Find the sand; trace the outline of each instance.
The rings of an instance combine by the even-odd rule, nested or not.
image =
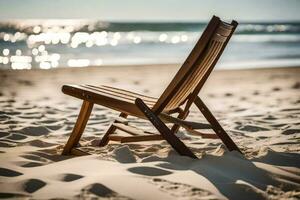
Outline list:
[[[300,68],[279,68],[243,70],[217,70],[213,72],[200,95],[220,122],[244,153],[244,157],[236,152],[228,152],[220,140],[204,139],[189,134],[183,129],[177,134],[197,155],[200,159],[193,159],[179,155],[164,141],[132,143],[124,144],[112,143],[102,148],[91,147],[91,142],[102,137],[107,127],[118,113],[100,106],[95,107],[81,142],[82,148],[94,155],[76,157],[59,155],[71,131],[82,102],[74,98],[61,94],[61,87],[64,83],[106,85],[123,88],[153,96],[159,96],[178,69],[179,65],[155,65],[151,66],[127,66],[99,67],[46,70],[14,71],[0,71],[0,198],[67,199],[101,198],[106,199],[300,199]],[[129,123],[135,126],[154,131],[153,127],[147,122],[130,118]],[[201,114],[193,106],[190,119],[206,123]]]

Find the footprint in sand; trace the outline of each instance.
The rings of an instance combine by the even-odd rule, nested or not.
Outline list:
[[[284,109],[282,109],[279,111],[287,112],[300,111],[300,108],[288,108]]]
[[[22,119],[32,119],[30,120],[35,119],[41,119],[43,116],[44,115],[39,113],[35,114],[30,114],[24,113],[24,115],[18,116]]]
[[[11,128],[12,127],[17,127],[13,125],[15,125],[20,123],[20,121],[12,120],[7,121],[3,122],[3,124],[9,124]]]
[[[270,115],[264,118],[262,119],[267,120],[276,120],[277,118],[273,116]]]
[[[238,109],[233,110],[236,112],[241,112],[246,110],[248,109],[242,108],[240,108]]]
[[[1,110],[0,112],[0,120],[2,121],[7,120],[12,118],[10,116],[5,114],[1,114]]]
[[[240,100],[243,101],[247,100],[247,98],[245,97],[240,97]]]
[[[0,138],[8,136],[10,133],[6,132],[0,132]]]
[[[46,184],[45,182],[38,179],[28,179],[30,180],[26,180],[23,184],[23,187],[24,191],[28,192],[29,193],[33,193],[45,186]]]
[[[22,85],[28,86],[32,86],[33,84],[34,83],[28,80],[19,80],[16,82]]]
[[[64,174],[62,175],[63,177],[62,176],[61,181],[67,182],[71,182],[82,178],[85,177],[80,175],[74,174]]]
[[[136,159],[131,151],[127,145],[125,146],[123,146],[118,148],[113,151],[114,157],[115,159],[121,163],[135,163],[136,161]]]
[[[249,125],[242,126],[244,125],[235,127],[236,131],[237,130],[252,132],[265,131],[269,130],[269,129],[257,126]]]
[[[57,123],[58,120],[56,119],[48,119],[40,121],[40,123],[45,124],[50,124]]]
[[[136,80],[134,81],[133,82],[134,85],[139,85],[140,83],[140,81],[138,80]]]
[[[17,102],[13,99],[10,99],[5,102],[9,103],[13,103]]]
[[[12,141],[8,140],[3,140],[3,138],[0,142],[0,147],[15,147],[16,146],[15,141],[13,144]]]
[[[13,199],[29,199],[29,198],[28,196],[23,194],[9,193],[0,193],[0,199],[6,199],[10,198]]]
[[[158,169],[160,168],[148,167],[134,167],[127,169],[127,170],[133,173],[147,176],[160,176],[172,174],[172,172],[166,170]]]
[[[19,115],[22,113],[20,112],[15,111],[8,109],[10,110],[8,110],[4,112],[2,110],[2,114],[10,116]]]
[[[56,150],[54,149],[45,149],[43,150],[42,150],[38,152],[32,152],[32,154],[36,155],[38,157],[52,161],[56,162],[61,161],[67,159],[66,157],[56,154]]]
[[[271,126],[275,128],[277,128],[282,127],[288,125],[286,124],[272,124]]]
[[[22,173],[15,171],[5,168],[0,168],[0,176],[10,177],[14,177],[22,175]]]
[[[34,155],[28,155],[30,154],[26,155],[22,155],[21,157],[29,160],[43,162],[47,162],[48,160],[42,157]]]
[[[35,147],[46,148],[44,147],[49,147],[57,145],[57,144],[45,142],[41,140],[35,139],[37,140],[33,140],[27,143],[28,144]]]
[[[284,135],[289,135],[293,134],[300,133],[300,129],[288,129],[284,131],[281,133]]]
[[[20,130],[23,134],[33,136],[37,136],[46,135],[50,132],[49,131],[47,128],[43,127],[36,127],[30,126],[32,127],[26,127]]]
[[[272,88],[272,91],[280,91],[282,89],[279,87],[276,87]]]
[[[82,192],[79,197],[81,199],[91,199],[90,197],[90,193],[91,194],[95,195],[101,198],[118,199],[128,199],[130,198],[121,195],[107,187],[102,184],[98,183],[96,183],[91,185],[90,185],[81,190],[83,191]]]
[[[26,136],[18,134],[13,133],[8,137],[7,138],[7,139],[16,140],[22,140],[28,138]]]
[[[174,196],[178,197],[178,199],[202,199],[201,196],[204,199],[218,199],[217,197],[213,196],[214,195],[210,192],[200,188],[197,188],[191,185],[175,182],[173,182],[158,178],[156,178],[152,179],[151,182],[149,182],[157,186],[161,190]]]
[[[63,125],[50,125],[45,127],[47,127],[47,128],[53,131],[59,130],[62,126]]]
[[[28,168],[41,166],[44,164],[37,162],[28,162],[22,165],[21,166],[21,167]]]
[[[292,89],[300,89],[300,82],[296,82],[292,87]]]

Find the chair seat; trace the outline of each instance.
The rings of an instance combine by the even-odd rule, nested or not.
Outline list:
[[[141,98],[151,109],[157,101],[157,98],[147,96],[122,89],[115,88],[108,86],[78,85],[64,85],[62,88],[63,93],[67,94],[71,96],[85,100],[116,110],[127,114],[134,115],[140,117],[144,117],[143,113],[139,110],[135,104],[136,98]]]

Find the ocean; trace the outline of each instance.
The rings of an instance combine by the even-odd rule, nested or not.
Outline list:
[[[196,23],[138,22],[106,22],[91,20],[13,20],[13,21],[0,21],[0,69],[50,69],[60,67],[82,67],[108,65],[130,65],[183,63],[207,24],[207,22]],[[265,67],[294,66],[300,66],[300,23],[285,22],[257,23],[247,22],[249,23],[240,23],[232,39],[228,45],[217,67],[223,69]]]

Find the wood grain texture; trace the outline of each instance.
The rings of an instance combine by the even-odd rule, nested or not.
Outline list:
[[[238,24],[235,20],[231,24],[223,22],[218,17],[214,16],[211,20],[189,55],[171,82],[159,98],[156,98],[133,92],[108,86],[78,85],[65,85],[61,88],[64,93],[75,97],[84,100],[80,113],[72,133],[64,149],[63,154],[69,154],[78,143],[83,132],[94,103],[116,110],[121,112],[120,117],[125,118],[129,115],[148,120],[154,125],[161,135],[158,135],[141,131],[129,126],[127,121],[121,120],[115,120],[109,127],[98,146],[106,146],[110,140],[122,142],[131,142],[166,139],[179,154],[197,158],[188,147],[175,136],[175,134],[181,126],[191,133],[206,138],[220,138],[229,150],[236,150],[241,152],[237,146],[221,126],[212,114],[198,96],[198,94],[218,61]],[[188,115],[190,107],[194,102],[198,107],[210,124],[216,134],[207,134],[196,130],[204,126],[201,123],[184,121]],[[122,136],[112,135],[117,129],[121,130],[133,136],[126,137]],[[171,130],[163,123],[168,122],[174,124]],[[178,114],[177,118],[172,117],[171,114]],[[145,133],[149,135],[140,135]]]
[[[93,107],[93,103],[87,101],[83,101],[83,103],[78,117],[72,132],[64,148],[62,154],[64,155],[69,155],[73,147],[76,147],[81,137],[86,125],[90,115]]]

